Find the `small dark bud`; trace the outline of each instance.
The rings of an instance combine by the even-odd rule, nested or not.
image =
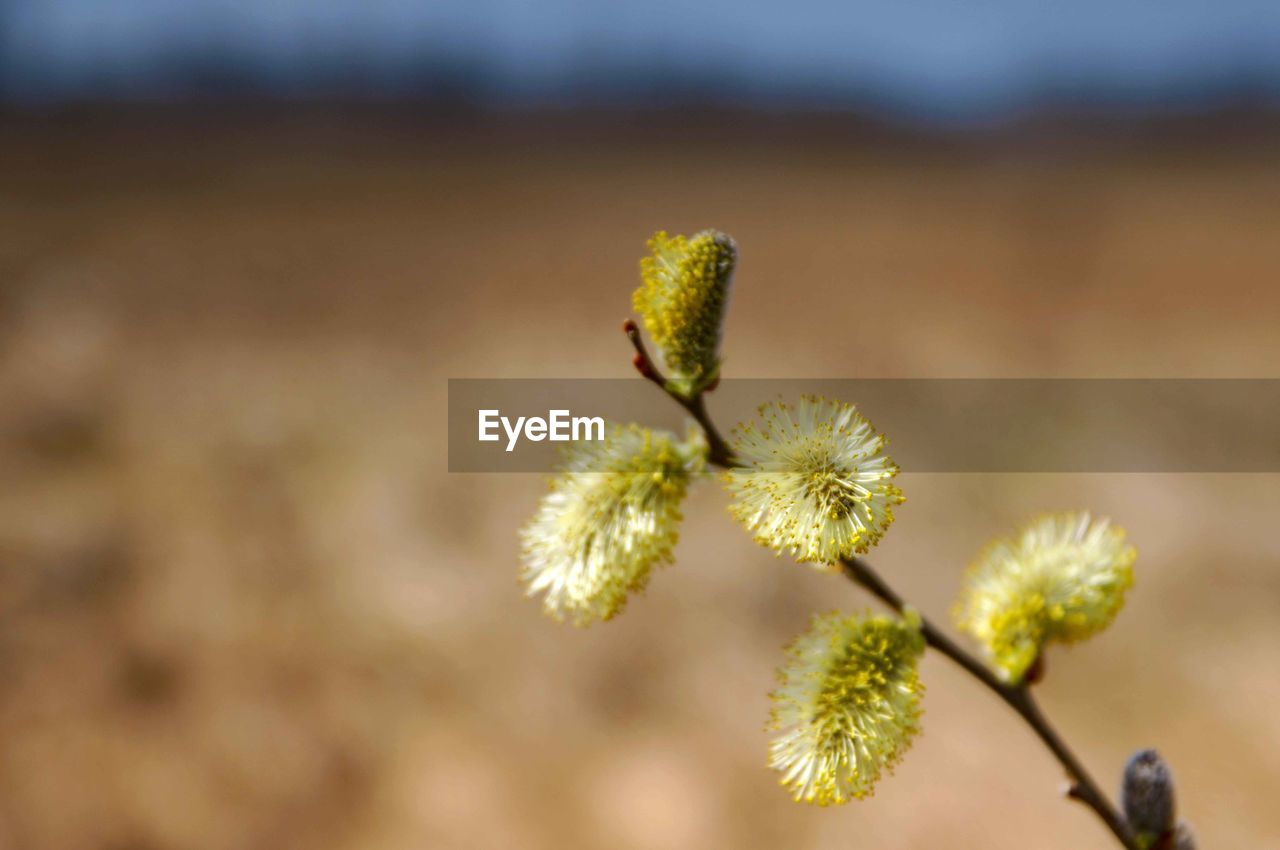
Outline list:
[[[1177,826],[1174,835],[1172,846],[1173,850],[1196,850],[1197,846],[1194,835],[1189,825],[1184,821],[1180,821]]]
[[[1125,816],[1136,837],[1149,843],[1165,836],[1174,829],[1174,788],[1172,774],[1164,760],[1153,750],[1142,750],[1132,755],[1125,767],[1121,795]]]

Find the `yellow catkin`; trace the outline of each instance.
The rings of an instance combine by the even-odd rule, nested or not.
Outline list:
[[[780,401],[761,405],[757,420],[741,425],[734,431],[733,450],[743,466],[725,473],[724,481],[734,500],[730,510],[760,544],[803,561],[825,566],[876,545],[894,519],[894,508],[905,500],[900,490],[891,482],[900,470],[883,451],[888,441],[851,405],[805,395],[795,407]]]
[[[782,773],[780,782],[800,802],[826,806],[870,795],[879,776],[899,761],[919,731],[921,686],[916,667],[925,646],[918,619],[877,616],[848,617],[833,613],[814,617],[810,629],[787,648],[788,664],[778,672],[779,686],[771,695],[774,704],[769,726],[780,733],[770,745],[770,766]]]
[[[728,235],[710,229],[687,237],[658,232],[647,242],[651,253],[640,264],[641,284],[633,296],[633,305],[660,351],[663,361],[671,372],[672,389],[690,396],[718,378],[720,364],[719,353],[724,317],[737,254],[735,243]]]
[[[673,435],[632,426],[614,426],[603,441],[570,444],[563,472],[553,480],[535,515],[521,531],[523,565],[520,575],[530,595],[542,594],[544,611],[555,620],[568,620],[579,626],[614,617],[621,610],[629,595],[644,588],[653,566],[668,563],[679,533],[680,509],[691,475],[703,467],[706,446],[696,438],[680,443]]]
[[[1126,590],[1132,585],[1136,550],[1126,542],[1124,531],[1104,519],[1093,519],[1087,511],[1043,516],[1029,523],[1011,537],[1001,537],[988,545],[969,568],[954,614],[958,627],[977,638],[998,670],[1010,681],[1020,681],[1048,643],[1074,643],[1107,628],[1123,605]]]

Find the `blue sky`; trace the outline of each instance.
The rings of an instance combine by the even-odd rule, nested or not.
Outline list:
[[[327,93],[430,94],[444,88],[493,106],[629,102],[697,95],[740,105],[819,104],[959,119],[1017,111],[1047,99],[1196,108],[1237,96],[1280,103],[1280,0],[1070,0],[979,0],[975,1],[797,0],[770,4],[725,0],[679,3],[672,0],[428,0],[10,0],[0,5],[0,95],[13,101],[42,102],[84,97],[179,98],[210,84],[287,96],[322,96]]]

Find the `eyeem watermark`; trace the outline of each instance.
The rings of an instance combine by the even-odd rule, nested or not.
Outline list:
[[[893,436],[888,453],[904,471],[937,473],[1064,472],[1280,473],[1280,379],[725,379],[707,399],[709,410],[727,434],[729,424],[751,421],[762,397],[794,402],[804,393],[852,403],[883,433]],[[606,441],[615,424],[635,423],[676,434],[684,433],[688,423],[679,406],[668,404],[637,379],[449,379],[448,430],[449,469],[453,472],[550,472],[564,462],[558,450],[580,439],[584,445]]]
[[[482,442],[497,442],[502,438],[499,429],[504,432],[507,440],[505,451],[512,452],[522,436],[526,439],[535,442],[546,440],[557,442],[588,440],[604,440],[605,422],[603,417],[574,417],[568,409],[550,409],[546,418],[536,416],[511,418],[502,416],[499,409],[479,409],[478,414],[478,439]]]

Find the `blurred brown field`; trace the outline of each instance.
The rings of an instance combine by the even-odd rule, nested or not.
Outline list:
[[[648,233],[716,226],[737,236],[742,254],[725,346],[727,374],[756,377],[1275,377],[1280,355],[1280,130],[1265,122],[1124,130],[1051,124],[954,140],[875,130],[831,118],[664,115],[430,117],[362,110],[260,111],[140,111],[3,119],[0,154],[0,847],[37,850],[853,848],[981,850],[1109,848],[1109,837],[1084,809],[1063,799],[1059,768],[1004,707],[938,658],[925,659],[925,734],[872,800],[825,811],[794,805],[765,768],[767,696],[782,647],[816,610],[868,608],[872,601],[839,580],[770,556],[733,526],[714,481],[692,493],[677,558],[616,621],[581,631],[549,622],[516,583],[517,530],[545,487],[539,476],[447,474],[446,378],[627,376],[630,355],[619,330]],[[1040,511],[1088,506],[1122,523],[1140,550],[1137,585],[1116,625],[1097,640],[1050,656],[1042,703],[1107,788],[1132,749],[1156,746],[1175,766],[1182,809],[1209,848],[1280,847],[1280,535],[1280,479],[1273,475],[911,475],[900,518],[872,559],[922,609],[944,619],[963,567],[989,537]]]

